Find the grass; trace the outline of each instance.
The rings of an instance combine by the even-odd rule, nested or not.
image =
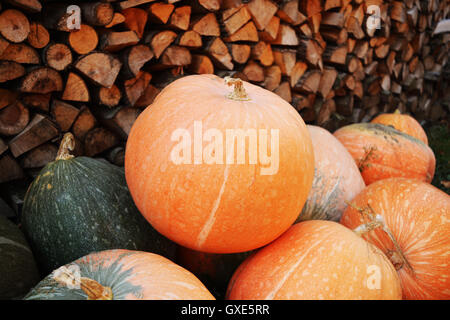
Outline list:
[[[429,143],[430,148],[434,151],[436,159],[436,169],[434,177],[432,181],[432,185],[442,190],[448,194],[450,194],[450,188],[445,186],[441,182],[448,182],[450,185],[450,130],[448,125],[444,123],[440,124],[435,124],[425,129],[428,137]]]

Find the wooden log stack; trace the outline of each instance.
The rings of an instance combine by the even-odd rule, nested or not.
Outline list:
[[[176,78],[188,74],[214,73],[220,76],[232,75],[262,86],[276,93],[295,107],[306,122],[320,125],[332,130],[346,123],[368,121],[379,112],[391,112],[396,109],[413,114],[420,121],[436,121],[449,116],[449,72],[443,72],[449,56],[449,33],[432,35],[436,25],[441,19],[449,18],[450,2],[446,0],[277,0],[145,0],[71,1],[5,0],[0,3],[0,184],[32,176],[44,165],[55,158],[59,142],[64,132],[71,131],[77,139],[75,154],[102,158],[119,165],[123,164],[125,143],[132,124],[142,110],[150,104],[161,89]],[[71,29],[73,15],[66,9],[75,3],[81,10],[81,24],[79,29]]]

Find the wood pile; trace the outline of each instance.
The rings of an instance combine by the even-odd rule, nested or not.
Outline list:
[[[412,0],[396,1],[374,0],[177,0],[79,1],[9,0],[0,2],[0,183],[33,176],[43,165],[55,158],[58,143],[65,132],[71,131],[77,139],[75,154],[103,158],[122,166],[126,139],[133,122],[142,110],[150,104],[161,89],[176,78],[188,74],[214,73],[220,76],[232,75],[262,86],[276,93],[291,103],[308,123],[314,123],[332,130],[351,122],[369,121],[375,114],[398,110],[412,114],[421,121],[437,121],[449,116],[449,72],[443,72],[449,56],[449,33],[432,35],[436,24],[449,16],[450,2],[445,0]],[[73,16],[67,9],[74,3],[81,9],[81,25],[79,30],[70,28]]]

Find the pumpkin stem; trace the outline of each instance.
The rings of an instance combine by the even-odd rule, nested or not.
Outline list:
[[[89,278],[82,277],[81,280],[81,285],[80,283],[81,288],[88,296],[88,300],[112,300],[113,296],[112,289],[109,287],[102,286],[101,284],[94,280]]]
[[[242,80],[238,78],[233,78],[228,76],[224,78],[225,82],[228,86],[230,86],[234,85],[234,90],[227,95],[228,98],[239,101],[246,101],[250,100],[250,99],[247,94],[243,85],[243,81]]]
[[[89,300],[112,300],[113,296],[112,289],[104,286],[92,279],[84,277],[79,277],[77,278],[73,271],[68,268],[64,266],[57,270],[52,278],[61,284],[66,286],[70,288],[81,289],[87,294]]]
[[[74,156],[69,153],[69,151],[73,151],[75,146],[75,143],[74,136],[69,132],[64,135],[64,136],[60,145],[56,158],[56,160],[67,160],[73,158]]]
[[[388,252],[384,252],[394,266],[396,270],[400,270],[405,264],[413,273],[415,272],[404,255],[397,241],[392,233],[385,223],[384,218],[380,215],[375,213],[372,207],[368,203],[368,208],[360,208],[349,202],[347,200],[346,203],[354,209],[361,213],[362,217],[368,218],[369,221],[357,227],[352,230],[360,236],[373,230],[377,228],[381,228],[388,236],[392,242],[395,250],[388,250]]]

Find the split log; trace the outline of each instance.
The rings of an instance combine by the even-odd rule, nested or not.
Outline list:
[[[43,51],[42,56],[43,54],[43,60],[46,65],[58,71],[62,71],[66,69],[72,62],[72,53],[69,47],[62,43],[52,43],[47,46]]]
[[[97,125],[97,121],[96,119],[90,110],[85,106],[83,106],[80,110],[79,114],[78,116],[73,124],[71,131],[74,135],[75,137],[81,141],[84,141],[84,139],[87,133],[91,130]]]
[[[23,131],[28,124],[30,116],[28,109],[24,107],[22,103],[18,101],[14,101],[16,102],[0,110],[0,135],[12,136],[16,135]]]
[[[243,44],[232,44],[231,47],[231,54],[233,61],[234,61],[239,64],[243,64],[247,62],[250,56],[251,52],[251,48],[249,45]]]
[[[10,61],[0,61],[0,83],[6,82],[12,80],[22,77],[25,73],[25,68],[20,64],[16,62]]]
[[[149,20],[154,23],[161,24],[166,24],[175,8],[174,4],[157,2],[150,5],[148,11],[149,9]]]
[[[21,95],[20,99],[25,106],[30,109],[35,110],[41,111],[47,113],[49,112],[52,93],[41,94],[39,93],[27,93]]]
[[[14,137],[9,143],[9,148],[14,157],[18,158],[17,157],[48,141],[59,135],[59,131],[57,127],[48,117],[38,114],[36,114],[33,119],[22,132]]]
[[[51,112],[52,116],[55,121],[59,126],[62,132],[65,132],[69,131],[78,115],[79,115],[80,111],[79,109],[65,102],[56,99],[52,101]]]
[[[8,154],[7,154],[0,156],[0,183],[9,182],[9,181],[22,179],[26,176],[25,175],[21,167],[17,161],[12,157]]]
[[[116,52],[128,47],[135,45],[139,42],[139,38],[135,31],[131,31],[115,32],[111,31],[102,35],[100,39],[99,45],[99,49],[109,52]]]
[[[68,42],[71,48],[77,53],[81,55],[87,54],[93,51],[97,47],[99,39],[98,40],[98,35],[94,28],[90,26],[85,24],[81,24],[80,29],[69,33]]]
[[[20,11],[13,9],[8,9],[0,12],[0,34],[7,40],[14,43],[19,43],[24,41],[28,36],[30,32],[30,24],[28,18]]]
[[[121,70],[121,75],[126,79],[135,78],[144,65],[154,57],[154,53],[152,51],[149,46],[142,44],[138,44],[127,49],[123,51],[121,55],[120,55],[123,66]]]
[[[98,52],[94,52],[82,57],[75,62],[74,67],[84,75],[94,82],[95,84],[106,87],[111,87],[114,83],[121,68],[122,64],[117,58],[113,56],[106,53]]]
[[[19,91],[29,93],[39,93],[44,94],[57,91],[62,91],[63,87],[63,82],[61,77],[59,73],[55,70],[51,68],[45,67],[38,67],[29,71],[21,81],[19,87]]]
[[[34,48],[23,43],[18,44],[9,44],[0,56],[0,60],[13,61],[22,64],[40,64],[39,54]]]
[[[90,157],[95,156],[103,152],[116,146],[119,142],[119,140],[113,133],[106,129],[101,127],[99,128],[95,128],[87,133],[84,142],[84,146],[85,154]]]
[[[213,64],[209,58],[207,56],[203,55],[192,55],[192,61],[189,67],[189,71],[192,73],[197,74],[214,74],[214,68]]]
[[[165,31],[149,33],[146,37],[145,39],[145,43],[150,44],[151,48],[152,49],[154,53],[156,58],[158,59],[167,47],[170,46],[173,41],[177,38],[177,34],[174,32],[169,30],[165,30]]]
[[[122,13],[124,17],[124,23],[126,27],[130,30],[135,32],[139,39],[143,37],[146,24],[147,24],[148,17],[148,13],[144,9],[138,8],[130,8],[123,10]]]
[[[146,88],[149,84],[151,80],[152,76],[148,72],[140,71],[136,77],[128,80],[124,81],[124,97],[129,105],[134,106],[138,100],[143,94]]]
[[[216,36],[216,37],[220,36],[220,28],[215,15],[214,13],[210,13],[203,16],[194,17],[191,22],[191,29],[203,36]]]
[[[182,6],[175,9],[170,18],[169,25],[171,27],[177,29],[186,31],[189,27],[190,22],[191,8],[190,6]]]
[[[114,15],[114,9],[110,3],[100,2],[90,2],[86,3],[81,3],[80,5],[82,16],[83,21],[87,24],[94,26],[105,26],[109,24],[112,20]]]
[[[18,96],[18,94],[16,91],[12,91],[7,89],[0,88],[0,110],[16,101]]]
[[[62,99],[68,101],[87,102],[90,100],[89,91],[84,80],[81,77],[74,73],[70,72],[67,79],[66,83],[65,88],[62,95]]]
[[[178,45],[191,48],[201,48],[202,46],[202,38],[196,31],[190,30],[185,32],[180,36],[178,41]]]
[[[95,101],[96,101],[101,105],[111,108],[116,107],[119,103],[121,99],[122,95],[121,92],[117,86],[113,85],[110,88],[104,87],[97,88],[95,96]]]
[[[35,168],[41,168],[48,164],[56,159],[58,148],[54,145],[50,143],[45,143],[28,152],[20,159],[20,163],[21,167],[26,169]]]

